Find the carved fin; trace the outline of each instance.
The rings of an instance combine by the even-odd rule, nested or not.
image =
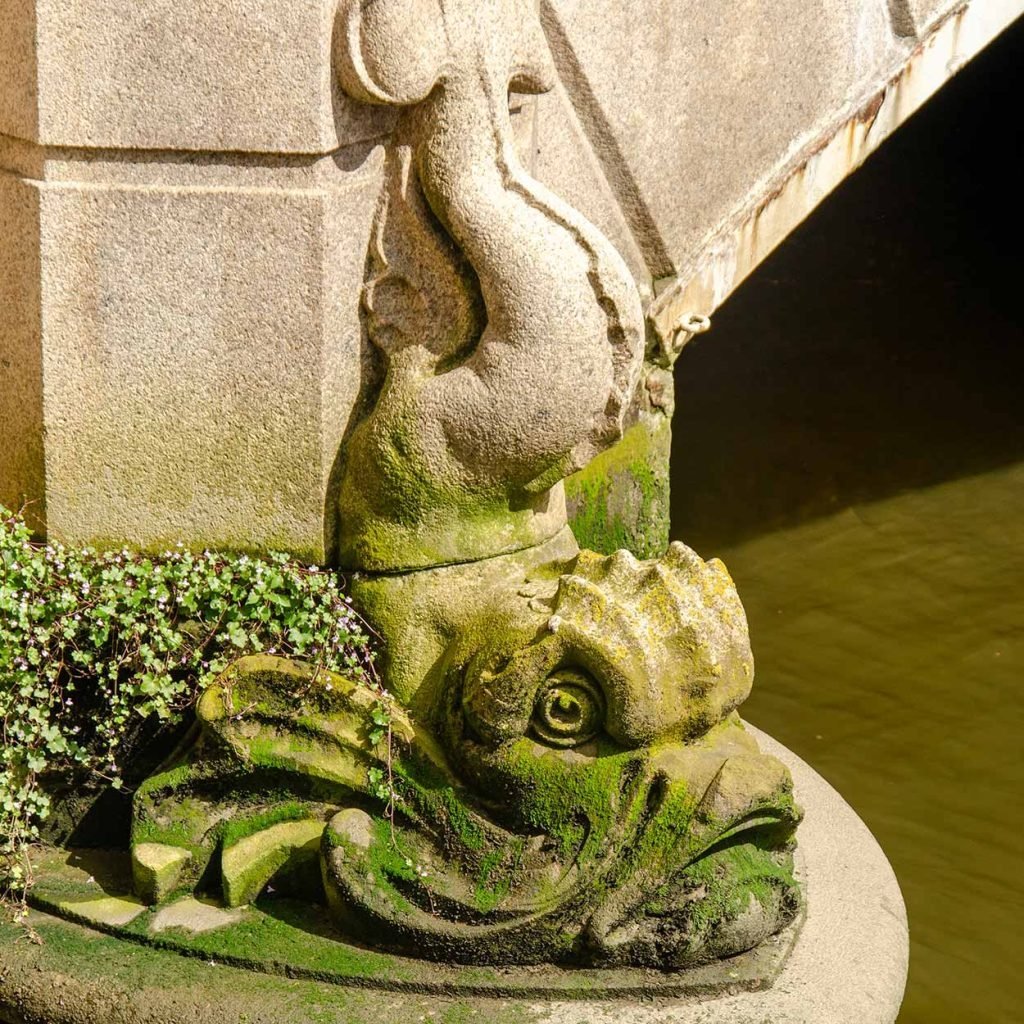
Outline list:
[[[345,0],[339,12],[336,60],[340,80],[346,92],[365,102],[404,106],[419,103],[430,93],[442,71],[448,55],[441,0]]]

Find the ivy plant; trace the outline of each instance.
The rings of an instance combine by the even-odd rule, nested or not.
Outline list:
[[[239,656],[254,653],[280,654],[313,662],[329,670],[373,678],[372,655],[366,632],[334,574],[275,553],[262,558],[205,551],[199,555],[180,546],[155,557],[130,551],[72,550],[58,543],[35,543],[23,516],[0,508],[0,900],[24,913],[24,896],[31,875],[25,847],[39,838],[39,827],[51,808],[45,780],[84,772],[119,789],[123,779],[123,756],[143,722],[177,723],[205,686]]]

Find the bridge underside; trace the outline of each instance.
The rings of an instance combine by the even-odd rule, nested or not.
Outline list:
[[[542,0],[571,115],[540,107],[537,173],[596,220],[630,257],[635,275],[650,288],[649,314],[658,334],[668,340],[683,313],[711,314],[736,286],[849,174],[939,88],[1024,11],[1024,0],[855,0],[766,5],[742,0],[725,5],[675,4],[668,15],[664,6]],[[581,158],[565,159],[573,151],[586,150],[594,174],[588,181]]]

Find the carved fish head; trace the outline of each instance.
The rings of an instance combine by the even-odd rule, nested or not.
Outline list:
[[[269,880],[279,889],[278,862],[252,861],[251,849],[270,842],[322,836],[315,862],[295,868],[305,879],[322,880],[330,910],[345,934],[403,953],[474,963],[561,962],[679,968],[738,953],[759,943],[791,919],[800,903],[791,863],[792,836],[799,817],[785,766],[759,751],[734,710],[750,688],[752,669],[743,610],[725,568],[678,545],[657,561],[569,552],[523,573],[510,558],[496,564],[418,574],[381,584],[401,608],[418,610],[404,645],[427,648],[430,677],[414,712],[362,683],[277,658],[243,658],[204,694],[197,707],[200,730],[175,765],[147,781],[135,796],[135,860],[142,878],[152,877],[152,852],[186,866],[171,888],[200,883],[219,863],[224,897],[233,905],[247,901]],[[247,835],[245,822],[273,822],[257,840],[226,843],[223,822],[241,818],[231,835]]]
[[[524,643],[521,615],[506,615],[489,630],[494,642],[452,656],[447,671],[447,746],[455,769],[492,819],[513,834],[542,836],[560,902],[583,904],[578,942],[596,962],[674,967],[735,953],[770,935],[794,915],[799,897],[790,872],[792,837],[801,814],[793,803],[789,773],[777,759],[761,753],[734,713],[751,688],[753,669],[745,617],[730,576],[720,561],[705,562],[679,543],[664,558],[641,563],[624,551],[606,558],[586,551],[557,580],[534,580],[518,593],[537,617],[536,633]],[[711,923],[695,908],[709,898],[726,909]]]
[[[542,620],[535,641],[512,651],[503,648],[506,630],[493,629],[494,645],[475,651],[466,666],[463,708],[472,732],[492,743],[527,733],[556,748],[578,748],[602,732],[626,749],[699,736],[721,720],[748,696],[754,674],[744,611],[727,570],[719,560],[704,561],[677,541],[662,559],[640,562],[624,550],[607,557],[582,551],[569,571],[550,584],[535,584],[528,602]],[[496,614],[508,618],[507,608]]]

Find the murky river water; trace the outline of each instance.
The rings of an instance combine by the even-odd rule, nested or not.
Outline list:
[[[720,312],[712,330],[680,359],[674,466],[674,532],[706,555],[719,554],[731,568],[748,611],[757,662],[755,689],[744,714],[804,757],[834,784],[870,826],[891,860],[904,892],[912,930],[911,972],[900,1024],[988,1024],[1024,1021],[1024,864],[1021,817],[1024,793],[1024,335],[1020,209],[1024,32],[1020,25],[942,94],[815,215]]]
[[[1024,669],[1024,546],[1019,514],[1024,504],[1024,463],[1013,467],[873,503],[746,542],[724,553],[746,602],[758,663],[757,684],[745,714],[812,763],[864,817],[887,853],[903,889],[912,928],[912,976],[901,1021],[926,1023],[1024,1020],[1024,992],[1020,991],[1022,898],[1020,822],[1024,717],[1019,691]]]

